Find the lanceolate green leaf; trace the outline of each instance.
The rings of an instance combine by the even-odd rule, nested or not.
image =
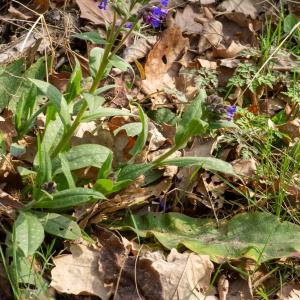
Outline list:
[[[132,181],[139,177],[141,175],[150,170],[153,166],[154,165],[150,163],[146,164],[147,163],[143,164],[135,164],[127,165],[122,168],[121,169],[118,175],[118,181],[128,180],[132,180]]]
[[[289,256],[300,252],[300,226],[287,222],[280,222],[278,218],[272,214],[259,212],[235,215],[230,221],[221,223],[218,227],[214,220],[192,218],[181,214],[175,213],[162,214],[160,213],[151,213],[141,216],[130,217],[119,226],[113,226],[114,229],[128,230],[129,229],[135,231],[140,237],[153,236],[165,247],[168,249],[185,247],[201,255],[209,255],[212,260],[219,263],[225,260],[232,259],[238,259],[245,257],[259,262],[263,262],[271,259]]]
[[[57,236],[64,238],[64,239],[75,240],[81,237],[81,230],[77,223],[69,218],[71,217],[66,217],[62,215],[54,213],[49,213],[35,212],[41,223],[44,227],[45,232]]]
[[[205,169],[212,171],[221,172],[226,174],[235,175],[235,173],[231,164],[222,160],[212,157],[179,157],[177,158],[164,160],[161,164],[162,165],[172,165],[180,167],[200,166]]]
[[[89,64],[90,72],[93,78],[94,77],[95,77],[99,69],[104,51],[104,49],[97,47],[96,47],[91,50],[89,58]]]
[[[148,134],[148,118],[146,114],[144,112],[142,108],[139,104],[135,104],[138,106],[139,114],[142,125],[142,130],[138,137],[134,146],[130,151],[130,153],[132,156],[131,162],[132,161],[133,161],[136,155],[142,151],[145,144],[147,140]]]
[[[76,188],[60,191],[52,195],[52,199],[44,197],[43,199],[34,204],[34,208],[47,208],[51,209],[70,208],[74,208],[74,206],[80,205],[102,199],[106,199],[102,193],[92,190],[78,187]]]
[[[58,89],[49,83],[40,80],[34,79],[30,79],[37,87],[43,94],[47,96],[56,109],[61,118],[64,125],[68,127],[71,123],[71,119],[67,102],[63,95],[62,95]]]
[[[138,122],[132,122],[134,123],[129,123],[122,126],[118,128],[114,131],[114,135],[117,135],[120,131],[125,130],[127,135],[132,137],[138,135],[142,132],[143,128],[143,127],[142,123]]]
[[[82,73],[80,64],[78,60],[76,58],[75,61],[75,66],[68,84],[66,92],[66,101],[69,103],[71,101],[80,94],[81,86]]]
[[[101,44],[107,44],[107,42],[102,38],[101,37],[98,31],[90,31],[92,32],[87,32],[77,33],[72,36],[73,37],[83,40],[91,42],[91,43],[100,45]]]
[[[36,216],[32,214],[25,212],[21,212],[15,222],[15,233],[17,246],[22,250],[25,256],[33,255],[35,251],[39,248],[44,239],[44,230],[42,225]]]
[[[75,170],[87,167],[92,167],[101,168],[102,164],[104,163],[111,152],[111,150],[106,147],[100,145],[94,144],[85,144],[83,145],[75,146],[71,148],[68,152],[64,153],[66,159],[68,163],[70,170]],[[55,174],[62,172],[60,160],[57,159],[53,161],[53,166]]]
[[[88,122],[96,120],[103,117],[122,116],[134,116],[133,114],[127,111],[122,110],[113,108],[112,108],[101,107],[96,110],[95,111],[86,113],[84,117],[82,118],[82,122]]]
[[[175,137],[175,143],[178,148],[181,148],[185,146],[191,136],[199,135],[203,134],[208,126],[208,124],[201,120],[202,114],[202,106],[206,96],[205,90],[200,90],[198,95],[192,103],[188,105],[187,109],[184,113],[182,118],[178,125]]]

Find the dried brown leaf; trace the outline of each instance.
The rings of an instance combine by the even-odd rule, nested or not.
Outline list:
[[[175,18],[175,25],[179,27],[181,29],[182,33],[189,34],[195,34],[199,35],[202,31],[203,26],[197,22],[195,20],[196,17],[199,17],[199,13],[195,12],[192,6],[191,5],[187,5],[181,12],[181,10],[177,10]]]
[[[290,284],[285,284],[280,290],[277,295],[279,298],[279,300],[300,300],[300,284],[298,283],[288,283]]]
[[[208,49],[212,47],[216,47],[220,44],[223,39],[223,26],[221,22],[215,20],[211,20],[209,21],[204,23],[202,33],[198,46],[199,53],[201,53]]]
[[[254,158],[249,158],[251,159],[238,159],[231,162],[231,163],[236,174],[237,174],[244,177],[248,177],[253,176],[256,174],[257,164]]]
[[[155,43],[157,42],[157,37],[155,36],[147,36],[147,39],[141,38],[135,41],[124,50],[124,59],[130,63],[134,61],[145,57],[152,48]]]
[[[279,130],[284,133],[288,135],[292,140],[295,140],[296,138],[300,138],[300,119],[298,118],[295,119],[290,121],[289,121],[285,124],[278,126]]]
[[[81,18],[86,19],[92,23],[96,25],[105,25],[105,22],[112,22],[113,18],[113,13],[109,6],[108,5],[106,10],[103,10],[99,9],[98,4],[100,4],[96,1],[92,0],[76,0],[76,2],[80,9],[81,13]]]
[[[102,231],[99,235],[99,240],[103,247],[100,251],[100,261],[99,268],[101,273],[104,274],[104,283],[110,286],[117,287],[115,299],[152,299],[171,300],[188,299],[193,300],[206,298],[202,293],[209,288],[210,279],[213,269],[213,265],[207,256],[202,256],[187,252],[180,254],[173,248],[167,258],[162,252],[158,251],[153,252],[147,251],[141,251],[140,257],[135,257],[129,256],[124,246],[117,237],[106,231]],[[205,299],[216,300],[215,296],[209,296]]]
[[[64,293],[77,295],[82,294],[91,295],[95,295],[104,300],[109,299],[111,293],[111,289],[105,286],[98,268],[99,251],[83,245],[77,245],[73,244],[70,248],[72,254],[63,255],[54,257],[53,259],[55,266],[51,272],[52,279],[51,286],[59,292]]]
[[[146,93],[150,94],[161,90],[166,87],[171,88],[175,88],[174,78],[178,72],[178,66],[176,66],[176,63],[185,53],[189,44],[188,39],[183,37],[180,28],[176,27],[172,27],[165,30],[160,41],[156,44],[149,54],[145,66],[145,72],[146,80],[142,80],[142,87]]]
[[[214,57],[230,58],[234,58],[235,57],[242,51],[248,48],[238,42],[232,41],[230,45],[227,49],[225,48],[217,48],[213,50],[213,53]]]
[[[244,14],[245,16],[249,16],[253,19],[257,18],[258,11],[256,6],[258,2],[257,0],[224,0],[218,7],[219,10],[229,12],[234,12]]]

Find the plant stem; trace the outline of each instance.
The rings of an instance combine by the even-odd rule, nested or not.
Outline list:
[[[174,153],[181,148],[177,146],[175,146],[173,147],[165,153],[156,159],[152,162],[154,165],[158,165]]]
[[[94,94],[100,81],[101,81],[105,72],[106,67],[107,67],[109,55],[113,45],[113,41],[115,40],[115,36],[114,31],[116,23],[116,13],[114,13],[114,17],[112,25],[110,34],[108,39],[108,43],[103,54],[102,60],[96,75],[94,79],[91,87],[89,91],[90,94]],[[79,125],[84,114],[88,106],[87,102],[84,102],[81,107],[72,125],[69,130],[65,133],[60,141],[51,155],[52,158],[57,156],[66,146],[69,142],[78,126]]]
[[[128,31],[124,37],[115,48],[111,53],[111,51],[113,46],[116,39],[120,33],[123,25],[128,21],[124,19],[115,32],[117,16],[114,12],[114,18],[112,24],[111,29],[108,40],[108,43],[104,51],[100,66],[94,79],[91,87],[89,91],[90,94],[94,94],[105,73],[110,57],[116,54],[130,34],[133,30],[134,26]],[[51,155],[51,158],[55,157],[67,146],[75,131],[79,125],[86,110],[88,106],[87,102],[84,102],[73,123],[69,130],[65,133],[57,146]]]

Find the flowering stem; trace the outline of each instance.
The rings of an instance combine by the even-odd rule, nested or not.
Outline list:
[[[94,94],[96,90],[99,83],[102,79],[109,61],[110,52],[113,46],[113,42],[115,41],[116,37],[114,33],[116,25],[116,19],[117,17],[115,12],[114,17],[112,24],[111,29],[108,40],[108,43],[105,48],[101,62],[101,63],[94,79],[91,87],[89,91],[90,94]],[[68,131],[63,135],[60,141],[53,152],[51,156],[52,158],[55,157],[67,146],[80,123],[83,116],[88,106],[87,102],[84,102],[81,107],[72,125]]]

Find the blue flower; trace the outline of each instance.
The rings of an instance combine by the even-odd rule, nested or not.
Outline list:
[[[232,120],[236,111],[236,106],[234,105],[230,106],[228,106],[227,109],[227,118],[228,120]]]
[[[102,9],[106,10],[107,2],[107,0],[101,0],[100,4],[97,6],[101,9]]]
[[[163,19],[164,18],[167,16],[168,10],[166,9],[162,9],[159,7],[154,6],[153,8],[152,6],[151,12],[154,17],[161,18]]]
[[[128,22],[126,23],[125,23],[124,27],[128,29],[131,29],[133,25],[132,22]]]
[[[160,0],[160,4],[164,7],[167,7],[169,2],[169,0]]]
[[[147,24],[151,24],[155,29],[159,27],[166,17],[168,13],[168,9],[162,9],[161,7],[153,6],[151,9],[151,11],[144,19]]]

